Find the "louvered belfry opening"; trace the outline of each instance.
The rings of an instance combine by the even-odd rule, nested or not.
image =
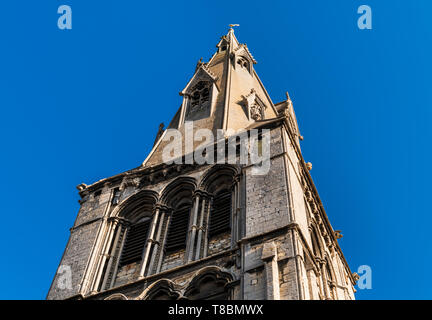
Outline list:
[[[186,204],[186,203],[179,206],[173,213],[169,227],[166,243],[165,249],[167,254],[186,248],[186,242],[188,230],[189,219],[191,208],[191,204]]]
[[[222,234],[231,230],[231,194],[231,190],[222,190],[217,193],[214,197],[213,201],[210,215],[209,228],[209,237],[211,238],[220,234]]]
[[[143,252],[146,242],[151,220],[148,216],[139,222],[130,226],[127,232],[126,238],[123,250],[121,256],[119,265],[122,266],[127,265],[134,262],[140,261],[142,257]]]

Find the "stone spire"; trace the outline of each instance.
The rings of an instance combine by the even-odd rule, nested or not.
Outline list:
[[[226,35],[222,36],[216,47],[216,51],[208,62],[198,61],[193,76],[180,93],[183,98],[182,104],[168,127],[178,129],[184,137],[184,126],[186,122],[192,121],[194,130],[206,128],[212,130],[215,137],[218,129],[246,130],[258,125],[262,121],[278,118],[278,112],[255,70],[254,66],[257,62],[252,55],[246,44],[241,44],[235,36],[233,27],[238,25],[231,24]],[[164,135],[161,135],[147,159],[142,163],[145,167],[157,165],[162,162],[161,155],[163,149],[169,142],[163,140]]]

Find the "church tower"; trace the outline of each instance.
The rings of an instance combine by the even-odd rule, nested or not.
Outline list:
[[[354,299],[356,275],[351,272],[338,243],[341,233],[333,230],[309,172],[313,165],[304,161],[300,147],[301,136],[289,94],[284,101],[274,104],[255,71],[256,61],[246,45],[238,42],[231,27],[217,44],[215,53],[208,62],[198,61],[194,74],[181,92],[182,104],[166,129],[161,125],[151,152],[139,167],[88,185],[78,185],[81,206],[60,264],[46,299],[192,299],[295,299]]]

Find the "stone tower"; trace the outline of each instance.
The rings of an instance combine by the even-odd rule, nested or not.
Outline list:
[[[208,62],[198,61],[194,74],[181,93],[183,102],[167,128],[160,127],[152,150],[141,166],[90,185],[78,185],[81,206],[59,267],[46,299],[354,299],[355,276],[351,272],[337,241],[341,234],[332,229],[310,174],[311,164],[304,161],[300,147],[301,137],[290,97],[279,103],[273,103],[254,69],[256,62],[246,45],[238,42],[232,29],[217,43],[217,50]],[[266,172],[255,170],[259,164],[239,161],[242,151],[246,149],[246,158],[252,157],[251,145],[256,143],[259,155],[263,156],[266,150],[268,167]],[[165,161],[164,152],[171,147],[177,137],[181,147],[168,154],[177,153],[176,161]],[[192,156],[198,149],[203,157],[218,154],[218,163],[203,162]],[[247,140],[249,145],[243,150],[241,136],[251,137],[256,132],[256,139]],[[190,129],[201,134],[200,139],[190,139]],[[203,136],[209,148],[203,149]],[[211,142],[209,136],[218,137]]]

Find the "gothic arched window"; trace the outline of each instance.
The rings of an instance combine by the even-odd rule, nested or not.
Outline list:
[[[247,60],[245,58],[241,57],[239,59],[238,57],[237,64],[238,64],[243,68],[244,68],[249,71],[249,64]]]
[[[169,227],[168,232],[165,248],[167,254],[186,248],[186,244],[188,229],[189,219],[191,208],[191,203],[182,203],[174,210]]]
[[[197,286],[192,290],[188,294],[187,298],[190,300],[228,300],[229,296],[228,292],[225,288],[226,281],[219,281],[215,280],[212,276],[206,276],[208,277],[203,277]]]
[[[119,204],[118,209],[118,215],[113,215],[110,219],[107,236],[111,240],[111,244],[101,253],[100,274],[95,280],[95,290],[104,290],[127,283],[139,276],[141,264],[145,260],[144,255],[148,242],[150,226],[152,224],[154,216],[154,207],[157,195],[151,191],[145,190],[132,196],[123,203]],[[118,194],[118,188],[113,191]]]
[[[202,229],[204,242],[200,252],[200,257],[204,257],[213,255],[225,250],[231,249],[241,237],[241,228],[239,222],[242,213],[239,209],[239,205],[241,200],[240,183],[239,175],[240,171],[238,167],[227,165],[215,165],[206,173],[201,182],[201,187],[207,194],[205,202],[205,206],[200,208],[203,213],[203,222]]]
[[[143,298],[146,300],[177,300],[180,296],[179,292],[175,290],[175,284],[170,280],[164,279],[162,279],[150,285],[149,290],[144,296]],[[137,298],[141,300],[141,297]]]
[[[190,252],[186,252],[186,250],[190,226],[189,225],[192,213],[192,208],[196,201],[194,199],[194,191],[196,187],[195,179],[188,177],[179,177],[169,184],[162,192],[160,199],[161,204],[169,208],[165,213],[166,220],[162,227],[167,232],[160,236],[159,244],[163,249],[158,256],[159,263],[155,272],[167,270],[177,266],[183,265],[188,258]]]
[[[220,191],[214,196],[210,215],[209,228],[209,238],[231,231],[231,215],[232,197],[232,193],[230,189],[225,189]]]
[[[120,267],[132,263],[136,262],[141,260],[146,241],[148,237],[148,233],[151,221],[151,218],[147,216],[141,219],[137,222],[130,226],[127,231],[125,242],[122,252],[119,265]]]
[[[207,81],[199,81],[195,86],[191,88],[190,101],[190,112],[194,113],[195,112],[205,108],[210,100],[210,83]]]
[[[228,274],[222,271],[217,267],[206,267],[201,270],[202,273],[197,275],[189,284],[185,290],[184,295],[187,299],[192,300],[229,300],[231,295],[229,287],[227,284],[232,281],[232,277]]]

